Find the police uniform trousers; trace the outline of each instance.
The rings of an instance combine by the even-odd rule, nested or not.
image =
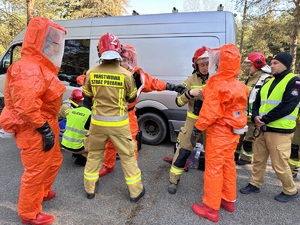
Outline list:
[[[253,160],[253,164],[251,184],[257,187],[261,187],[264,181],[264,176],[268,159],[270,155],[272,167],[276,174],[278,178],[282,183],[284,193],[290,195],[295,194],[297,191],[288,162],[290,156],[291,150],[291,142],[293,137],[293,133],[288,134],[284,133],[268,132],[264,132],[255,140],[253,148],[254,154]]]

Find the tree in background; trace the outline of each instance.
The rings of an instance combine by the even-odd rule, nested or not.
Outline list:
[[[27,8],[27,25],[28,25],[31,19],[34,18],[34,8],[35,0],[26,0]]]
[[[126,7],[128,4],[129,0],[25,0],[0,0],[0,27],[1,31],[0,42],[0,54],[2,54],[16,35],[26,27],[31,18],[38,16],[46,17],[54,20],[63,19],[71,19],[92,17],[115,16],[119,16],[126,12]]]
[[[243,11],[242,26],[239,27],[239,44],[238,46],[241,52],[244,56],[250,53],[254,46],[256,47],[253,51],[261,51],[267,56],[272,57],[280,51],[288,51],[292,54],[293,58],[292,70],[296,72],[299,65],[295,65],[295,63],[299,57],[297,53],[300,15],[300,10],[299,8],[300,0],[235,0],[236,4],[236,9]]]
[[[300,55],[298,43],[300,16],[300,0],[232,0],[224,2],[224,10],[229,11],[233,11],[234,4],[237,10],[242,13],[242,18],[236,17],[238,28],[238,37],[237,44],[244,58],[252,51],[261,51],[267,57],[271,57],[280,51],[290,51],[293,56],[293,60],[292,69],[299,74],[300,68],[299,60]],[[61,19],[70,19],[91,17],[118,16],[125,13],[130,0],[37,0],[0,0],[0,27],[1,31],[0,42],[0,53],[3,53],[15,36],[26,26],[27,22],[34,16],[43,16],[54,20]],[[193,11],[216,10],[219,4],[218,0],[184,0],[183,5],[184,11]]]

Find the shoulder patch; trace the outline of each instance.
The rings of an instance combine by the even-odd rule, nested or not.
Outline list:
[[[290,93],[294,96],[298,96],[298,91],[299,90],[295,89]]]

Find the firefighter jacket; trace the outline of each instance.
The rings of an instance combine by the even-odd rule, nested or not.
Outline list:
[[[252,107],[252,105],[255,100],[257,94],[259,90],[262,86],[265,83],[272,77],[271,75],[264,72],[260,70],[258,70],[250,76],[248,78],[245,83],[247,86],[249,90],[249,94],[247,110],[247,114],[251,117]]]
[[[70,99],[66,99],[68,100],[63,101],[61,106],[60,109],[58,116],[58,120],[61,121],[59,120],[65,119],[72,109],[78,107],[78,104],[77,104],[71,100]]]
[[[192,89],[198,89],[202,90],[205,85],[205,83],[202,79],[197,73],[194,73],[186,79],[182,84],[186,87],[186,91],[182,94],[178,93],[176,100],[176,104],[180,107],[184,106],[184,105],[188,104],[187,117],[195,119],[199,118],[198,117],[199,111],[201,107],[202,103],[202,100],[198,97],[191,96],[189,91]],[[197,103],[200,103],[200,105],[196,107]],[[198,108],[198,109],[195,108],[199,107]]]
[[[79,107],[71,110],[66,119],[66,126],[65,131],[63,135],[61,144],[65,147],[69,149],[81,149],[84,145],[84,138],[88,131],[86,128],[86,124],[89,120],[89,115],[90,117],[91,112],[90,110],[84,107]]]
[[[89,97],[92,98],[93,102],[91,118],[91,124],[103,127],[123,127],[129,124],[127,102],[132,103],[136,98],[137,90],[131,73],[120,66],[118,60],[107,61],[109,60],[104,60],[101,64],[91,69],[87,72],[86,78],[82,87],[84,94]]]

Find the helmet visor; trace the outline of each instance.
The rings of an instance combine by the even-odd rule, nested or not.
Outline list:
[[[61,65],[64,51],[65,39],[65,32],[56,28],[49,26],[48,29],[45,40],[42,50],[43,53],[55,66],[60,67]]]
[[[208,65],[209,77],[210,77],[216,74],[217,74],[219,66],[219,64],[220,50],[216,49],[210,49],[208,55],[209,53],[209,67]]]

